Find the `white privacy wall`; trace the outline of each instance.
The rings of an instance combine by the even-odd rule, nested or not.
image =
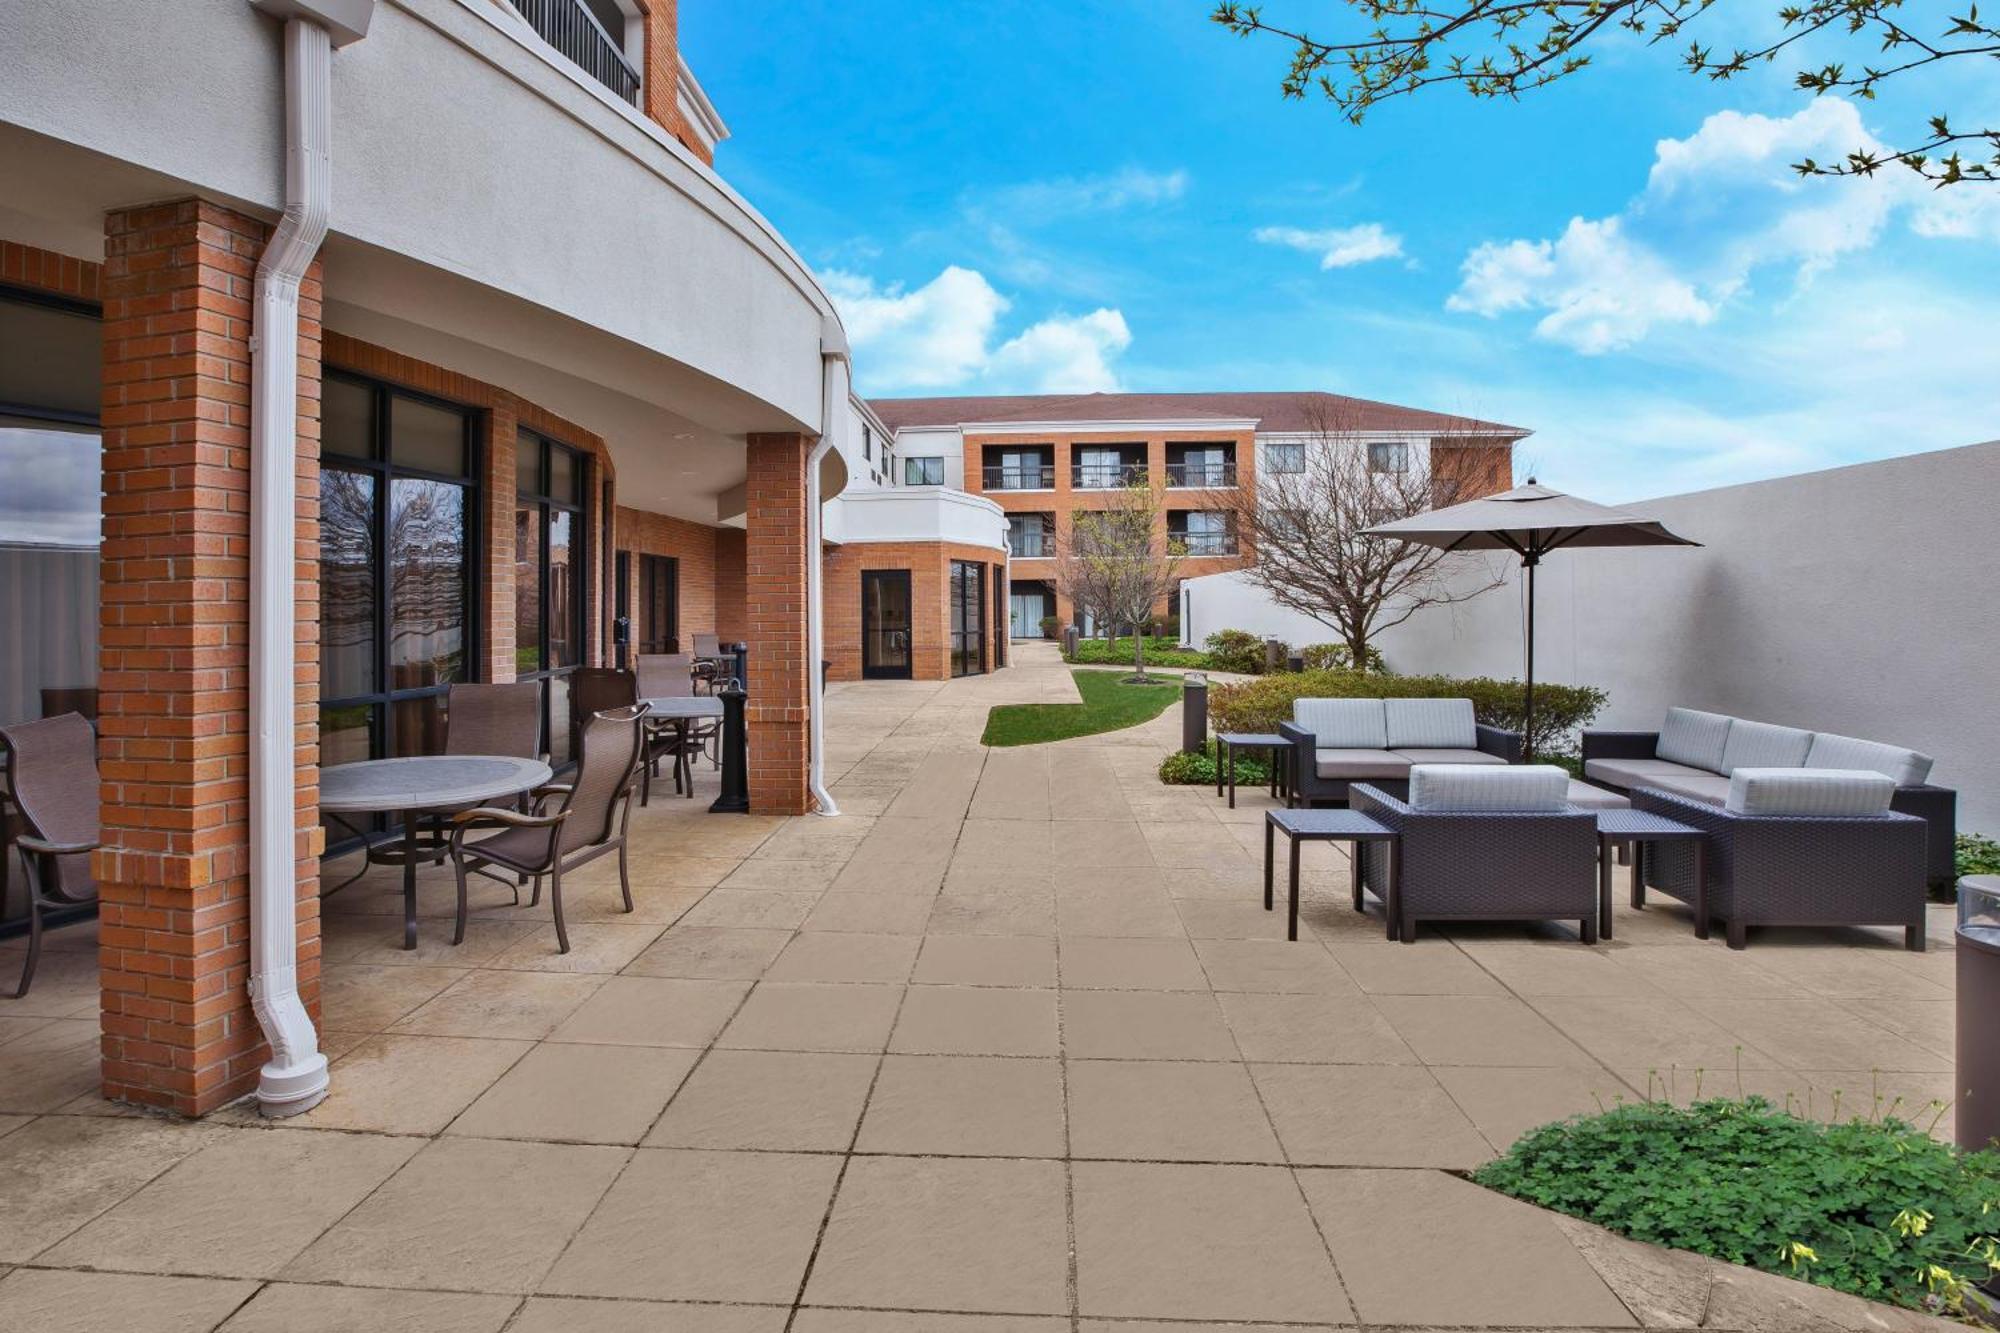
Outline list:
[[[2000,441],[1630,505],[1704,547],[1585,550],[1551,554],[1538,572],[1537,677],[1545,681],[1598,684],[1611,692],[1600,726],[1654,729],[1668,706],[1678,704],[1909,746],[1936,756],[1933,781],[1960,791],[1960,827],[2000,835]],[[1380,647],[1394,670],[1516,676],[1522,667],[1519,568],[1512,584],[1455,607],[1426,610],[1383,637]],[[1276,610],[1251,588],[1225,600],[1221,578],[1194,581],[1195,639],[1225,624],[1304,642],[1335,637]]]

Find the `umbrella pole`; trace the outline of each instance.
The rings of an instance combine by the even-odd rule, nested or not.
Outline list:
[[[1525,671],[1523,753],[1523,762],[1532,762],[1534,758],[1534,667],[1535,621],[1535,573],[1539,560],[1539,555],[1532,552],[1523,557],[1526,571],[1527,599],[1525,618],[1526,665]]]

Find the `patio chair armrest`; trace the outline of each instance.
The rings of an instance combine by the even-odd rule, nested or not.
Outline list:
[[[96,850],[102,843],[94,842],[55,843],[27,834],[21,834],[14,839],[17,846],[26,851],[41,855],[52,856],[83,854]]]
[[[1519,763],[1524,753],[1522,732],[1480,722],[1476,727],[1476,747],[1478,751],[1502,758],[1511,763]]]
[[[1363,781],[1355,781],[1350,785],[1348,793],[1349,808],[1359,812],[1367,813],[1386,824],[1398,825],[1403,817],[1410,813],[1410,808],[1407,804],[1377,787]]]
[[[1593,759],[1649,759],[1655,757],[1659,738],[1659,732],[1595,730],[1584,730],[1581,734],[1581,758],[1586,761]]]
[[[1957,792],[1953,789],[1927,784],[1897,788],[1892,796],[1891,810],[1925,819],[1928,826],[1928,834],[1926,879],[1930,884],[1946,886],[1957,878],[1955,853]]]
[[[497,824],[515,827],[547,827],[560,823],[568,817],[568,811],[560,811],[552,815],[526,815],[516,811],[493,807],[479,807],[454,813],[450,821],[453,825],[462,826],[476,822]]]
[[[1310,752],[1316,748],[1314,734],[1289,721],[1280,721],[1277,728],[1278,733],[1303,752]]]

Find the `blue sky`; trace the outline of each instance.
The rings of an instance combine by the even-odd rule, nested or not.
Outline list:
[[[1788,87],[1794,62],[1720,86],[1681,73],[1672,52],[1623,39],[1601,50],[1595,69],[1515,103],[1475,101],[1449,88],[1381,105],[1356,129],[1323,100],[1283,102],[1276,90],[1287,52],[1273,40],[1239,40],[1207,20],[1207,1],[892,5],[863,0],[680,0],[685,53],[733,131],[716,164],[821,274],[844,308],[863,393],[1324,388],[1532,427],[1518,457],[1548,482],[1610,501],[1664,494],[2000,437],[2000,341],[1992,333],[2000,280],[2000,186],[1932,192],[1904,173],[1873,183],[1797,180],[1788,163],[1918,131],[1933,111],[2000,119],[2000,98],[1959,70],[1870,104],[1805,99]],[[1266,16],[1332,32],[1346,11],[1331,0],[1268,0]],[[1769,11],[1750,0],[1699,33],[1726,45],[1731,22],[1754,34]]]

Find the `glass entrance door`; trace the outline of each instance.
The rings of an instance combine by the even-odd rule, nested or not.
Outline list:
[[[912,674],[910,573],[906,569],[862,572],[862,670],[864,678],[883,679],[910,679]]]
[[[949,624],[951,635],[951,673],[954,677],[978,674],[984,672],[984,583],[981,566],[975,563],[954,561],[951,566]]]

